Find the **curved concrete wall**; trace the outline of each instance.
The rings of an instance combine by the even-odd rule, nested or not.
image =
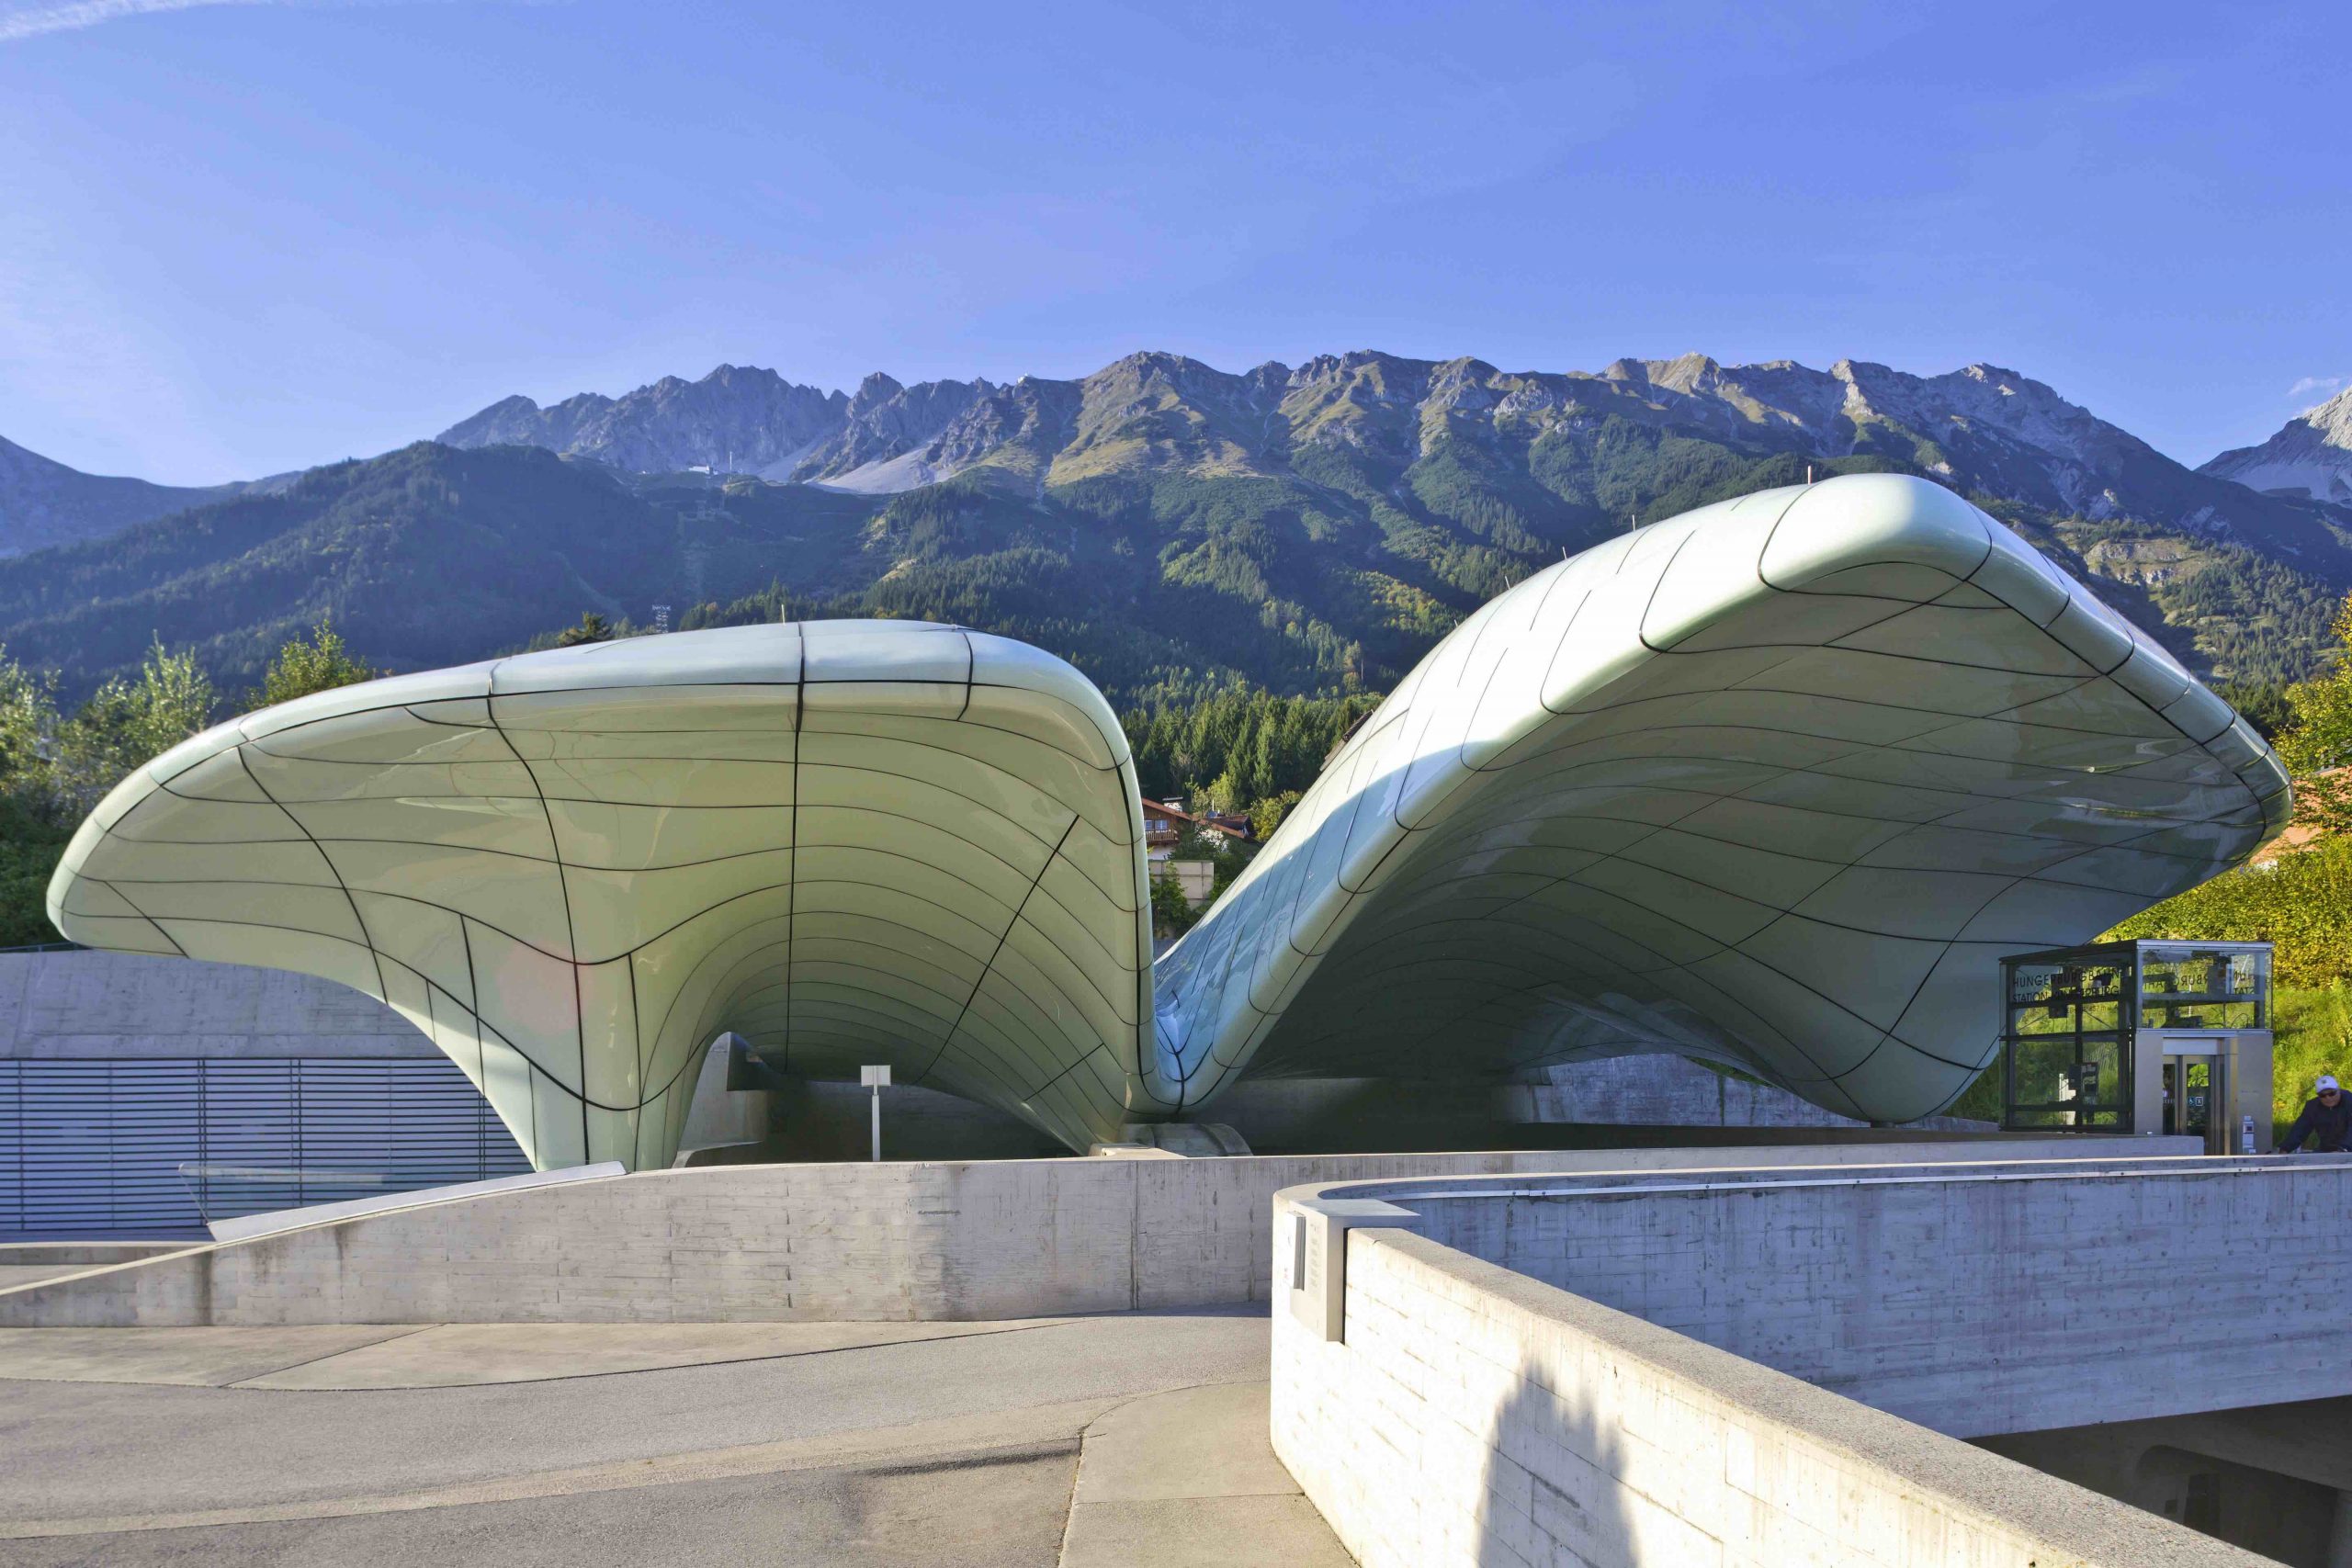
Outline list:
[[[2312,1278],[2308,1260],[2336,1251],[2352,1193],[2352,1159],[2273,1156],[2064,1167],[1877,1173],[1820,1182],[1765,1175],[1696,1189],[1637,1177],[1593,1196],[1480,1197],[1420,1198],[1394,1189],[1361,1188],[1416,1212],[1431,1239],[1946,1433],[1974,1436],[2352,1393],[2352,1321],[2336,1289]]]

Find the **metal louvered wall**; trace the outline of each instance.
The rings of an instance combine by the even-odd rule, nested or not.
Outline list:
[[[204,1235],[205,1220],[522,1173],[530,1166],[484,1098],[446,1060],[270,1059],[0,1060],[0,1238]],[[202,1177],[203,1204],[180,1168],[185,1163],[225,1173]]]

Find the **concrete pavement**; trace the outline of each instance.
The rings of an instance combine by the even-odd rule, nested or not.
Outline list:
[[[745,1562],[839,1564],[1279,1564],[1315,1568],[1347,1561],[1271,1456],[1265,1431],[1266,1320],[1256,1314],[1181,1313],[950,1325],[470,1325],[271,1329],[19,1330],[0,1338],[0,1441],[9,1484],[0,1488],[0,1564],[142,1563],[195,1560],[265,1563],[542,1562],[581,1568],[728,1553]]]

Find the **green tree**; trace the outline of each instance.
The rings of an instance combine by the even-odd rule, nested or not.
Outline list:
[[[571,647],[607,641],[615,635],[607,618],[594,612],[584,612],[579,624],[565,629],[556,638],[559,647]]]
[[[0,649],[0,947],[57,941],[45,912],[45,891],[58,859],[83,818],[127,773],[209,725],[215,698],[211,683],[190,653],[168,654],[159,643],[152,647],[138,680],[108,680],[72,717],[61,719],[54,700],[54,675],[28,671]]]
[[[2324,988],[2352,978],[2352,838],[2322,838],[2306,850],[2282,853],[2272,865],[2232,870],[2121,922],[2106,934],[2107,940],[2154,939],[2271,941],[2276,946],[2274,978],[2281,987]]]
[[[1227,815],[1246,810],[1250,803],[1246,785],[1237,775],[1236,767],[1230,765],[1208,785],[1202,798],[1211,815]]]
[[[352,656],[341,634],[334,628],[330,616],[322,618],[308,639],[299,636],[283,644],[267,668],[256,706],[275,705],[313,694],[373,679],[379,673]]]
[[[0,947],[37,944],[58,939],[45,915],[45,888],[73,829],[63,818],[55,782],[53,764],[58,725],[52,673],[29,671],[0,648]]]
[[[1250,809],[1250,820],[1253,836],[1261,843],[1272,836],[1302,796],[1302,792],[1295,789],[1257,802]]]
[[[1177,881],[1171,876],[1164,875],[1153,878],[1150,886],[1154,935],[1163,937],[1179,935],[1191,928],[1198,917]]]
[[[2276,1117],[2281,1125],[2295,1113],[2312,1072],[2343,1070],[2352,982],[2352,599],[2347,600],[2333,621],[2334,661],[2321,675],[2286,686],[2282,700],[2290,717],[2274,742],[2294,782],[2296,823],[2317,830],[2303,847],[2282,852],[2270,864],[2228,871],[2117,925],[2107,939],[2168,938],[2269,941],[2275,944]]]
[[[0,797],[0,949],[59,942],[60,936],[48,920],[45,908],[46,888],[72,833],[51,815],[28,807],[23,801],[12,795]]]
[[[85,815],[125,774],[209,726],[217,698],[211,681],[191,651],[171,654],[158,641],[152,645],[137,681],[114,678],[103,683],[84,706],[57,728],[53,768],[54,782],[62,808],[74,818]]]
[[[2319,676],[2287,687],[2284,697],[2292,720],[2278,739],[2278,751],[2296,781],[2296,819],[2332,835],[2352,830],[2352,598],[2348,598],[2331,626],[2337,643],[2334,665]]]
[[[0,646],[0,795],[37,812],[48,810],[54,801],[51,765],[58,725],[53,672],[27,671]]]

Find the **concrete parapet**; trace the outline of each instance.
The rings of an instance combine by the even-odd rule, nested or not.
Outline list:
[[[2334,1253],[2352,1195],[2352,1158],[2267,1156],[1915,1167],[1907,1170],[1725,1172],[1698,1179],[1641,1175],[1576,1179],[1370,1182],[1318,1190],[1318,1201],[1378,1199],[1409,1211],[1429,1239],[1947,1433],[1968,1437],[2352,1393],[2352,1325],[2335,1280],[2313,1273],[2309,1260]]]
[[[722,1166],[654,1172],[422,1205],[77,1274],[0,1293],[0,1325],[61,1325],[493,1322],[943,1321],[1265,1301],[1272,1194],[1298,1183],[1507,1173],[1750,1169],[2091,1155],[2079,1138],[1726,1148],[1176,1159],[1065,1159],[953,1163]],[[2136,1140],[2134,1147],[2185,1148],[2188,1141]]]

